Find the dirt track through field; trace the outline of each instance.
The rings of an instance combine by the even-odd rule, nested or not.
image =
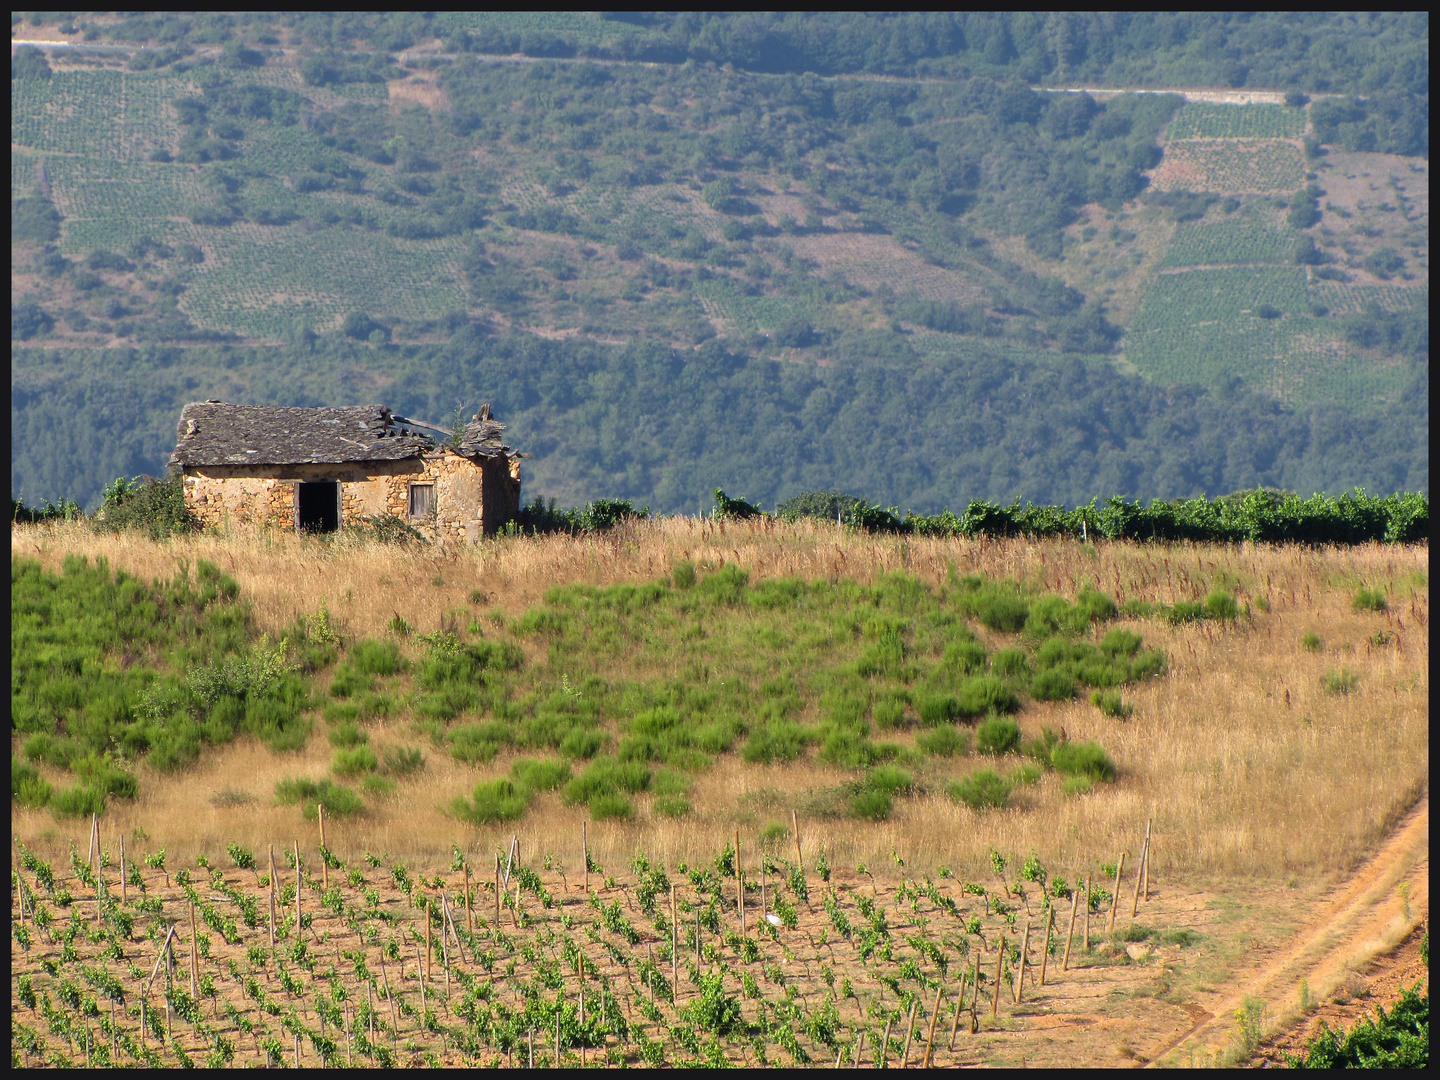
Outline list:
[[[1259,968],[1228,985],[1191,1028],[1143,1055],[1147,1061],[1173,1064],[1189,1059],[1181,1055],[1223,1053],[1231,1042],[1236,1013],[1249,997],[1265,1003],[1270,1015],[1286,1019],[1298,1009],[1301,980],[1307,980],[1313,1000],[1323,1001],[1347,975],[1375,955],[1395,946],[1428,911],[1428,862],[1429,820],[1427,791],[1401,821],[1376,854],[1345,882],[1287,948],[1263,961]],[[1408,899],[1398,891],[1402,882],[1409,885]]]

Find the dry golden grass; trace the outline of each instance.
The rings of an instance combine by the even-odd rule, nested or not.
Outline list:
[[[873,579],[898,569],[939,584],[952,562],[960,573],[1016,577],[1070,596],[1090,580],[1118,599],[1198,599],[1223,582],[1257,610],[1236,625],[1135,623],[1172,660],[1169,676],[1125,690],[1136,711],[1128,723],[1107,719],[1087,702],[1027,706],[1019,717],[1027,739],[1044,724],[1102,742],[1121,767],[1121,780],[1082,797],[1065,796],[1053,774],[1017,794],[1015,808],[980,815],[939,795],[897,801],[895,817],[881,824],[801,819],[808,863],[824,842],[836,867],[888,860],[892,848],[918,867],[983,868],[991,846],[1020,858],[1034,849],[1056,873],[1075,872],[1128,847],[1134,857],[1146,817],[1153,819],[1155,873],[1277,876],[1341,874],[1353,866],[1425,789],[1428,779],[1428,547],[1279,548],[867,537],[822,524],[724,523],[679,518],[627,525],[599,538],[500,539],[474,547],[410,549],[245,532],[164,542],[96,534],[83,524],[13,528],[11,551],[57,569],[66,554],[101,556],[137,575],[169,577],[181,562],[207,558],[237,578],[262,627],[277,629],[327,603],[347,636],[378,636],[396,612],[426,632],[478,590],[487,596],[479,610],[519,615],[556,584],[649,581],[665,576],[675,559],[740,564],[754,580],[780,576]],[[318,732],[302,754],[281,756],[245,740],[209,754],[199,766],[171,780],[142,771],[141,798],[113,810],[108,828],[139,829],[176,854],[287,842],[314,831],[295,809],[268,805],[279,775],[325,776],[333,750]],[[485,850],[517,833],[528,852],[550,851],[568,868],[580,867],[578,836],[583,811],[544,795],[516,826],[476,829],[445,816],[441,807],[482,779],[508,771],[509,756],[476,770],[427,749],[428,768],[361,819],[334,823],[331,843],[347,857],[368,848],[408,858],[440,858],[455,839],[465,850]],[[788,767],[749,766],[730,754],[697,780],[691,816],[672,822],[642,807],[633,823],[591,823],[590,844],[600,862],[619,869],[637,848],[670,860],[712,855],[739,827],[748,844],[771,821],[786,822],[807,791],[841,783],[848,774],[803,761]],[[86,840],[88,823],[55,822],[48,813],[12,812],[12,832],[45,847]],[[1389,594],[1389,613],[1353,613],[1350,598],[1360,584]],[[403,716],[371,730],[375,749],[416,740]],[[1356,692],[1336,697],[1321,689],[1325,672],[1344,665],[1360,676]],[[224,787],[248,790],[259,801],[237,809],[218,809],[208,800]],[[962,758],[936,768],[946,776],[967,772],[980,762]],[[1309,630],[1322,635],[1323,651],[1307,652],[1299,639]],[[1369,643],[1379,629],[1395,635],[1387,646]]]

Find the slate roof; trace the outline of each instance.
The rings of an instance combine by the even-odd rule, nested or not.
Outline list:
[[[329,408],[294,408],[227,404],[213,400],[185,405],[177,429],[177,445],[170,459],[171,466],[266,465],[400,460],[436,452],[439,446],[382,405]],[[476,420],[466,427],[460,452],[469,457],[511,456],[499,437],[503,424]]]

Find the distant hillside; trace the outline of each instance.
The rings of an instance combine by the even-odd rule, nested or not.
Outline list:
[[[936,408],[932,384],[987,386],[998,371],[1031,381],[1015,407],[997,420],[1009,432],[1060,401],[1048,388],[1089,364],[1085,379],[1135,401],[1206,402],[1211,398],[1172,385],[1281,402],[1282,425],[1305,435],[1282,438],[1287,450],[1244,467],[1225,460],[1158,473],[1159,445],[1137,467],[1068,463],[1060,474],[1045,448],[1028,496],[1085,499],[1110,483],[1129,494],[1190,494],[1252,483],[1251,473],[1313,477],[1316,486],[1412,475],[1429,450],[1409,393],[1428,359],[1428,22],[1421,16],[652,16],[371,14],[34,17],[11,36],[108,47],[19,51],[12,61],[12,416],[16,430],[47,432],[75,392],[20,355],[34,349],[117,350],[84,361],[92,399],[136,402],[154,427],[117,430],[84,462],[35,463],[37,450],[12,442],[12,475],[33,497],[94,493],[103,459],[154,472],[170,432],[159,401],[187,391],[127,385],[134,348],[203,350],[177,366],[195,381],[194,396],[354,401],[402,371],[404,392],[447,414],[496,340],[534,342],[509,383],[554,386],[572,378],[572,357],[688,354],[682,370],[708,370],[706,355],[755,372],[777,372],[777,386],[748,395],[800,414],[796,387],[857,371],[868,414],[895,419]],[[843,466],[848,450],[825,450],[816,418],[799,424],[808,441],[781,456],[820,487],[853,476],[867,493],[929,505],[1012,490],[1033,455],[1019,448],[1009,465]],[[690,438],[623,450],[626,492],[681,507],[726,457]],[[1175,95],[1035,93],[1025,85],[1258,86],[1292,93],[1285,104],[1213,105]],[[1391,450],[1341,468],[1306,417],[1375,417]],[[600,376],[618,360],[581,364],[590,412],[626,416],[628,387]],[[296,381],[296,356],[349,357],[363,381]],[[990,390],[946,391],[942,399],[966,416],[1012,408]],[[214,343],[270,347],[244,355],[245,373],[219,376]],[[930,431],[914,453],[937,462],[967,454]],[[560,430],[571,404],[526,419],[533,431]],[[551,489],[588,496],[572,462]],[[419,364],[417,357],[459,357],[460,372]],[[1369,445],[1368,420],[1345,429],[1354,447]],[[110,421],[81,410],[90,433]]]

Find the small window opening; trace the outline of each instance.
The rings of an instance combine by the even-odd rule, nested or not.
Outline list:
[[[413,518],[427,518],[433,516],[435,511],[435,502],[434,485],[429,483],[422,484],[417,483],[410,486],[410,496],[409,515]]]
[[[340,525],[339,484],[334,481],[304,482],[296,485],[296,525],[300,532],[329,533],[337,531]]]

